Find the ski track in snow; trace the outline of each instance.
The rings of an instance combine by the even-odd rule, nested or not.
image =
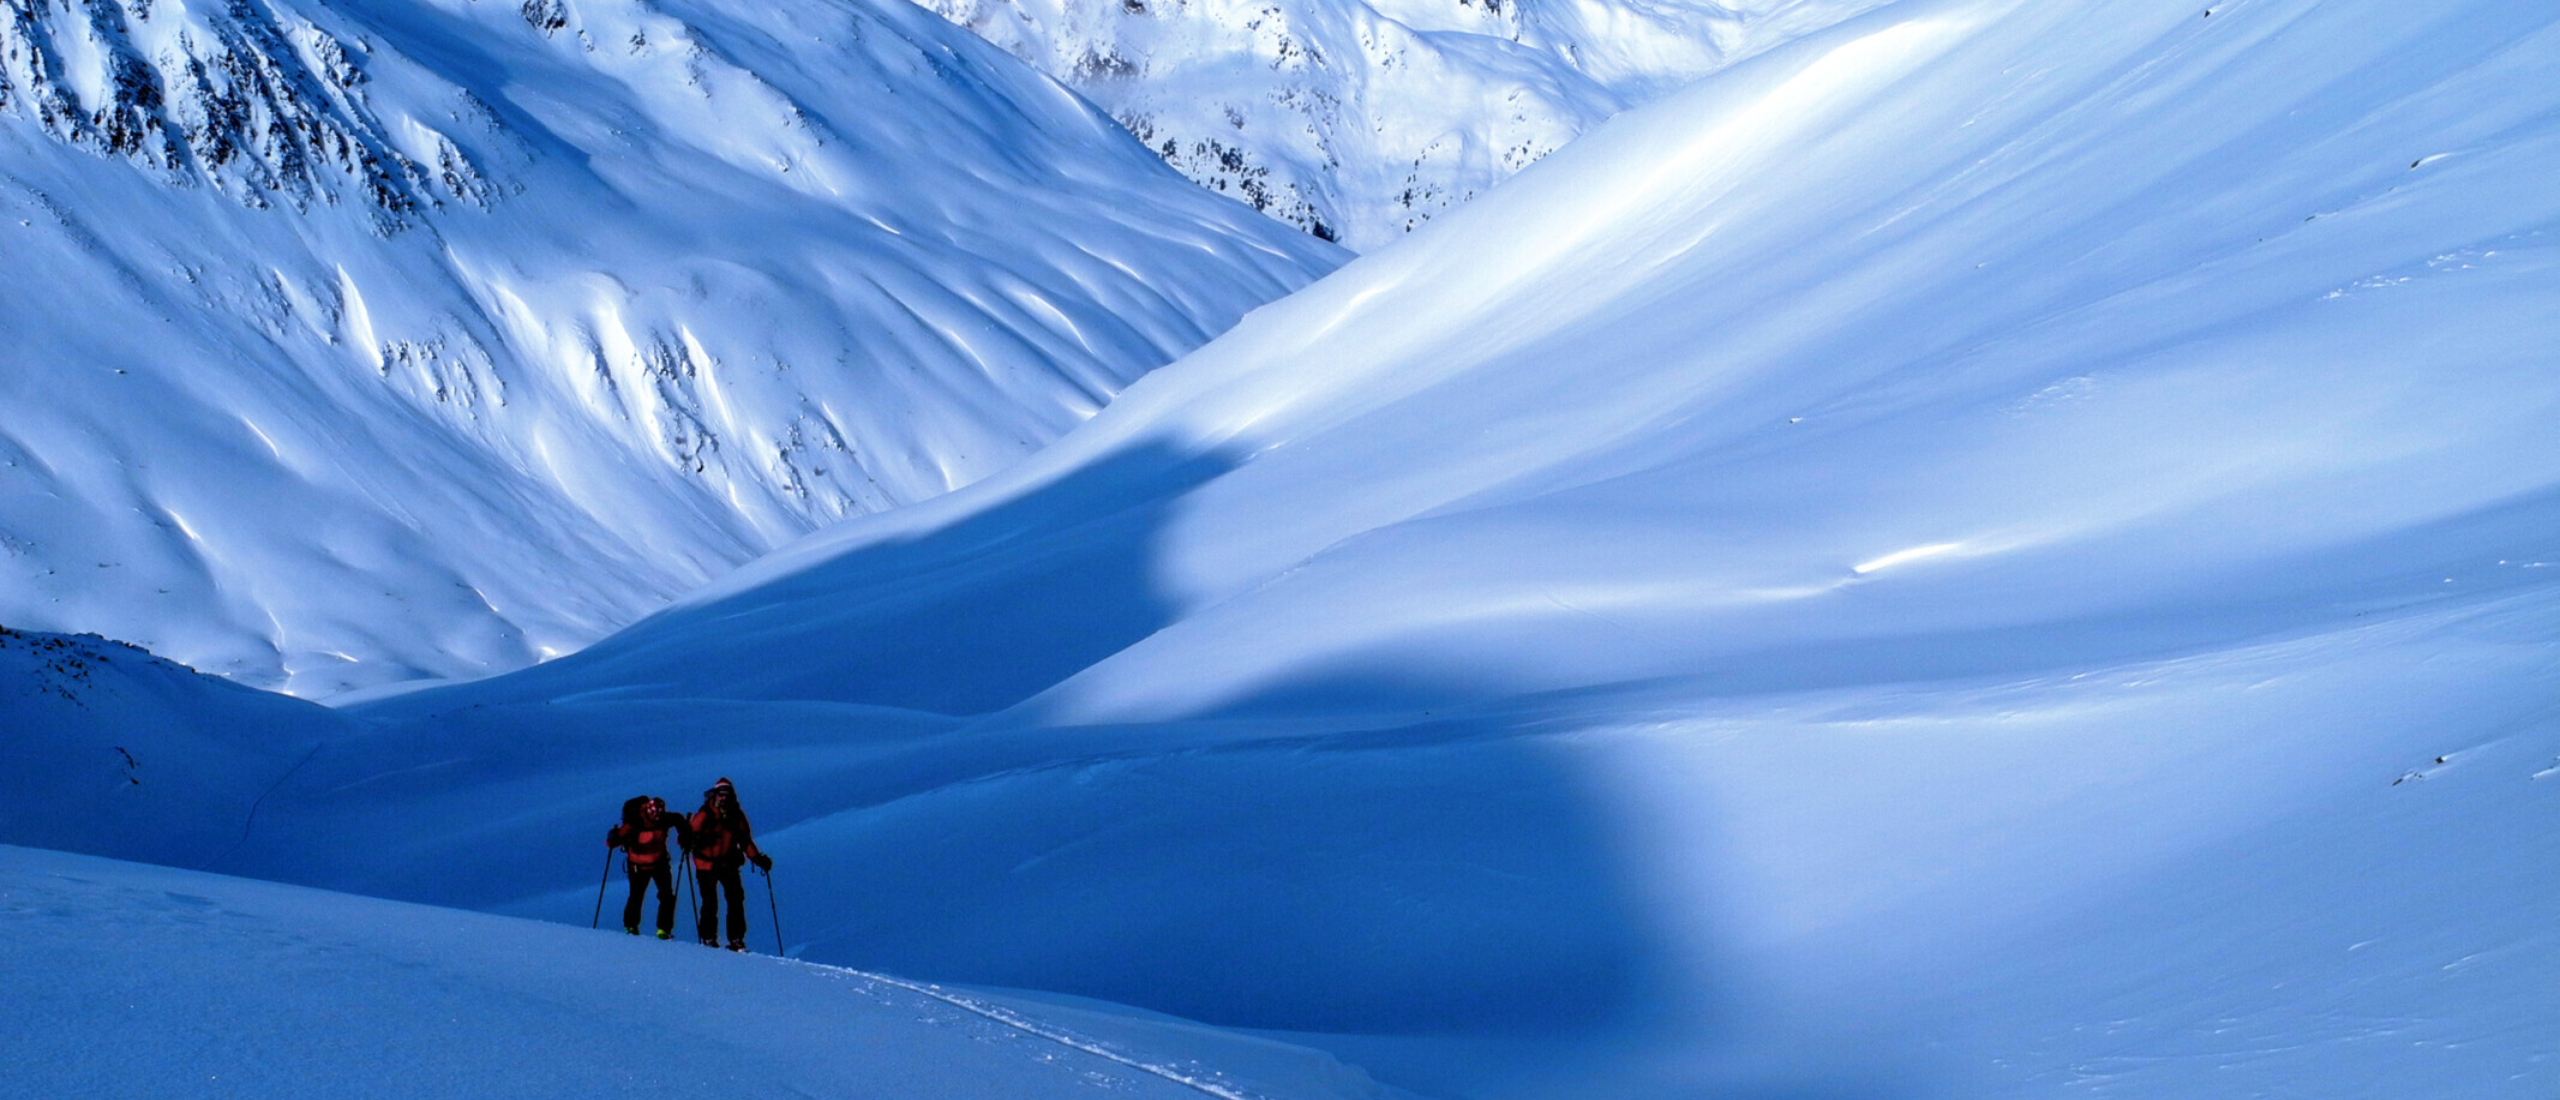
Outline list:
[[[1028,1035],[1102,1058],[1224,1100],[1272,1100],[1259,1093],[1243,1090],[1221,1082],[1199,1078],[1173,1066],[1143,1061],[1111,1049],[1102,1043],[1034,1020],[1011,1009],[949,992],[936,985],[914,982],[876,973],[818,963],[783,959],[815,970],[854,977],[911,991],[985,1018]]]
[[[1158,1022],[1086,1012],[1103,1029],[1125,1022],[1154,1047],[1191,1040],[1187,1063],[1129,1057],[1098,1039],[983,1000],[881,975],[649,941],[168,868],[0,845],[0,924],[11,936],[0,952],[0,992],[13,1007],[1,1020],[0,1095],[179,1095],[273,1097],[512,1095],[620,1096],[635,1083],[612,1055],[640,1047],[673,1060],[654,1071],[660,1088],[757,1097],[879,1095],[1026,1100],[1107,1090],[1119,1094],[1353,1099],[1319,1081],[1287,1082],[1276,1091],[1248,1090],[1199,1067],[1218,1063],[1219,1053],[1276,1046],[1256,1039],[1233,1043],[1203,1028],[1170,1034]],[[122,1029],[116,1044],[81,1043],[104,1029]],[[231,967],[255,970],[258,981],[225,981]],[[661,1019],[667,1003],[687,1004],[686,1019]],[[221,1040],[225,1026],[251,1029]]]
[[[323,748],[322,744],[316,743],[304,755],[282,773],[252,801],[243,817],[241,830],[239,838],[208,862],[207,866],[216,865],[237,851],[249,838],[254,830],[258,811],[264,802],[313,759]]]

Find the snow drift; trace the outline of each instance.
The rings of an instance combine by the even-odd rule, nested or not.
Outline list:
[[[21,627],[102,630],[244,682],[314,696],[403,679],[487,675],[578,647],[738,563],[825,523],[934,495],[997,470],[1090,414],[1127,382],[1335,263],[1337,254],[1188,187],[1071,94],[913,7],[813,0],[752,7],[596,2],[199,5],[12,0],[0,12],[0,322],[11,335],[0,365],[0,619]]]

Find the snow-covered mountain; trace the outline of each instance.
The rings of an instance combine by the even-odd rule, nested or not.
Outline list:
[[[918,0],[1082,92],[1188,177],[1303,230],[1365,251],[1387,244],[1440,212],[1484,192],[1624,108],[1646,103],[1732,62],[1877,6],[1886,0],[1672,0],[959,0]]]
[[[319,695],[412,677],[487,675],[575,648],[762,551],[826,523],[936,494],[999,469],[1090,414],[1129,381],[1337,262],[1339,253],[1193,189],[1056,84],[907,4],[801,0],[753,5],[606,1],[197,4],[144,0],[9,0],[0,13],[0,524],[0,622],[107,632],[245,682]]]
[[[1030,459],[958,491],[811,535],[578,654],[502,677],[330,711],[209,683],[85,641],[27,637],[0,647],[22,690],[0,696],[14,767],[0,774],[16,838],[106,854],[170,849],[162,806],[194,807],[224,828],[190,866],[557,921],[590,914],[601,830],[623,797],[735,780],[771,853],[789,954],[869,969],[1110,999],[1287,1036],[1431,1097],[2545,1097],[2553,1088],[2560,795],[2560,377],[2547,368],[2560,321],[2560,12],[2496,1],[2250,0],[2207,8],[1906,0],[1760,55],[1598,129],[1498,190],[1247,318]],[[264,726],[277,730],[224,776],[153,769]],[[115,660],[100,685],[49,672],[82,646]]]

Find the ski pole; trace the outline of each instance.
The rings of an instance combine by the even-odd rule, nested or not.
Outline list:
[[[760,872],[767,882],[768,890],[769,914],[772,920],[777,943],[777,957],[785,957],[782,935],[779,928],[778,907],[775,902],[770,868],[759,868]]]
[[[603,870],[600,876],[595,912],[591,920],[591,930],[600,927],[601,906],[610,872],[614,849],[609,846]]]
[[[693,866],[689,848],[684,854],[679,880],[686,898],[687,910],[698,940],[700,936],[700,918],[698,894],[698,875]]]

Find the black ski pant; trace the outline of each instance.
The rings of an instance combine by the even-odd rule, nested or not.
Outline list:
[[[630,891],[624,910],[624,927],[629,930],[638,929],[646,892],[653,882],[656,886],[659,900],[656,927],[662,932],[671,932],[674,925],[675,905],[672,869],[668,862],[649,869],[626,868]]]
[[[699,914],[698,935],[705,942],[717,941],[719,926],[717,902],[719,893],[725,889],[729,942],[742,943],[746,936],[745,900],[740,865],[730,865],[702,871],[697,863],[696,881],[699,892]]]

